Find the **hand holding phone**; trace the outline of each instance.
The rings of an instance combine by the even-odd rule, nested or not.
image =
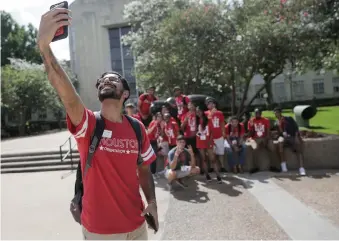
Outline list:
[[[66,8],[59,8],[54,5],[50,7],[53,9],[49,11],[42,15],[39,28],[37,42],[40,51],[44,50],[49,46],[52,41],[56,41],[68,37],[68,27],[67,27],[70,23],[71,18],[69,14],[71,13],[68,9],[68,3],[63,1],[63,6]],[[54,35],[58,32],[59,35],[57,36]],[[63,27],[63,30],[57,30]],[[61,3],[58,5],[59,7]]]
[[[68,27],[66,24],[66,26],[59,27],[55,33],[54,38],[53,37],[52,42],[67,38],[68,36]],[[67,1],[63,1],[63,2],[58,3],[51,6],[50,9],[51,10],[58,8],[68,9],[68,3]],[[68,19],[63,19],[60,21],[66,20]],[[61,18],[60,14],[59,15]]]

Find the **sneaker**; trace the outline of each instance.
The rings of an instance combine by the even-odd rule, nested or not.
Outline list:
[[[217,183],[220,184],[222,183],[222,180],[220,176],[217,176]]]
[[[306,172],[304,168],[302,167],[300,167],[299,170],[299,172],[301,176],[305,176],[306,174]]]
[[[171,183],[167,183],[166,188],[167,186],[168,191],[172,192],[173,190],[172,184]]]
[[[206,177],[207,182],[211,182],[212,180],[209,174],[207,174]]]
[[[178,185],[185,189],[185,188],[189,187],[180,179],[177,179],[176,182]]]
[[[281,171],[283,172],[287,172],[288,170],[286,164],[286,162],[282,162],[281,165]]]

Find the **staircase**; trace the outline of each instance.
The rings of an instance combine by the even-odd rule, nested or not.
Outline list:
[[[63,161],[61,161],[60,151],[35,152],[27,153],[9,154],[5,154],[1,155],[1,174],[10,173],[40,172],[51,171],[73,170],[76,169],[79,161],[79,154],[76,149],[71,151],[73,152],[65,157]],[[65,155],[68,152],[64,151],[61,155]]]

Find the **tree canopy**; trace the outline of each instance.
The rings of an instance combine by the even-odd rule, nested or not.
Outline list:
[[[13,18],[10,14],[4,11],[1,11],[1,66],[7,65],[11,63],[9,58],[13,58],[22,59],[34,63],[42,63],[40,55],[36,47],[37,30],[32,24],[28,24],[28,26],[20,26]]]

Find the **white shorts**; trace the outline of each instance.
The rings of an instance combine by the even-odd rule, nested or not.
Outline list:
[[[216,155],[224,155],[225,152],[224,139],[225,138],[221,137],[217,139],[212,140],[214,141],[214,151]]]
[[[182,165],[181,170],[177,170],[175,171],[176,173],[176,178],[178,179],[183,178],[190,175],[191,173],[191,166],[183,166]],[[172,170],[170,169],[166,169],[165,174],[165,176],[168,180],[169,175]]]

